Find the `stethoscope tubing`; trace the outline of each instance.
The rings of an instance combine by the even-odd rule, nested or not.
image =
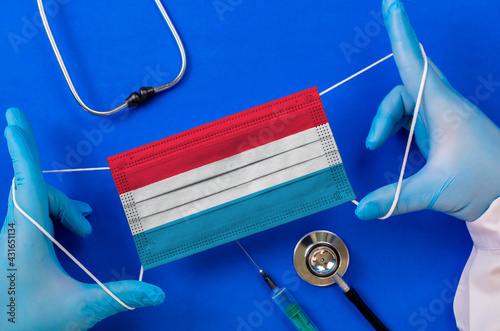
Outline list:
[[[100,111],[90,108],[80,97],[73,83],[70,75],[68,71],[50,27],[44,7],[43,0],[37,0],[38,6],[43,24],[49,40],[62,72],[69,87],[75,99],[82,108],[89,113],[99,116],[105,116],[114,114],[127,107],[132,107],[149,98],[156,93],[169,89],[178,83],[183,76],[186,70],[186,55],[184,47],[180,38],[173,24],[160,0],[155,0],[156,3],[175,39],[181,55],[182,61],[182,65],[177,77],[168,83],[157,87],[144,87],[139,90],[139,93],[135,92],[130,95],[122,104],[108,111]]]
[[[369,323],[373,326],[375,330],[380,331],[390,331],[380,320],[375,314],[361,298],[355,289],[351,286],[346,292],[344,292],[345,296],[350,300],[361,313]]]

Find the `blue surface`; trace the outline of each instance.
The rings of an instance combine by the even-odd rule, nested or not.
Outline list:
[[[379,1],[308,2],[231,0],[210,1],[169,1],[164,3],[185,43],[189,59],[187,75],[176,89],[161,95],[136,111],[104,119],[89,115],[77,106],[62,76],[43,29],[38,25],[36,1],[10,2],[2,12],[0,59],[2,66],[0,109],[17,106],[31,117],[45,169],[106,166],[106,157],[316,85],[320,91],[390,53],[388,37],[376,17],[381,7]],[[345,276],[392,330],[455,330],[450,296],[470,252],[471,242],[463,222],[432,212],[421,212],[381,221],[360,222],[353,213],[354,205],[346,204],[240,240],[260,266],[282,286],[286,286],[321,330],[370,330],[369,326],[337,288],[316,288],[299,279],[292,266],[292,252],[297,241],[309,231],[324,229],[337,233],[348,244],[352,262]],[[175,44],[153,2],[125,0],[111,4],[105,1],[46,0],[51,5],[50,22],[77,88],[88,105],[105,110],[146,81],[154,85],[172,80],[181,64]],[[270,292],[255,268],[233,242],[148,271],[144,279],[163,288],[167,298],[162,306],[121,313],[97,325],[94,330],[293,330],[285,315],[269,308]],[[429,56],[463,95],[474,97],[482,75],[500,82],[500,30],[498,26],[499,1],[407,1],[406,6],[416,31]],[[397,178],[407,135],[399,134],[374,153],[364,148],[365,137],[380,100],[400,81],[392,59],[321,98],[354,190],[358,198]],[[137,278],[140,263],[110,172],[46,175],[47,180],[74,198],[88,202],[95,209],[90,219],[95,231],[88,239],[77,238],[56,224],[56,237],[103,281]],[[5,214],[12,171],[5,143],[0,146],[0,192],[4,200],[0,213]],[[495,86],[489,97],[478,102],[480,107],[499,125],[500,90]],[[88,278],[59,253],[64,268],[77,279],[88,282]],[[425,162],[419,152],[411,153],[407,175],[414,173]],[[341,48],[349,44],[359,52],[346,57]],[[226,12],[218,13],[216,4],[226,3]],[[366,29],[366,38],[355,37]]]

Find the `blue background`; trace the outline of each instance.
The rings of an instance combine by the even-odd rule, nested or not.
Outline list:
[[[163,1],[184,42],[188,56],[188,71],[179,85],[140,108],[104,119],[87,114],[77,105],[67,87],[39,19],[36,1],[10,1],[1,13],[0,48],[1,78],[0,109],[17,106],[29,115],[35,131],[44,169],[107,166],[107,157],[315,85],[321,91],[391,52],[386,32],[374,15],[380,11],[379,1],[276,1],[222,0],[227,10],[217,10],[216,1]],[[471,241],[463,222],[444,215],[427,211],[394,217],[390,220],[362,222],[354,216],[354,205],[349,203],[241,240],[256,262],[281,285],[289,289],[321,330],[371,330],[369,326],[336,287],[316,288],[297,278],[291,258],[295,243],[307,232],[324,228],[339,234],[351,252],[351,264],[344,278],[357,289],[391,330],[456,330],[450,298],[471,249]],[[180,59],[176,45],[153,1],[106,1],[46,0],[46,8],[54,33],[78,91],[91,108],[108,109],[145,82],[154,85],[166,83],[178,74]],[[161,287],[167,293],[164,305],[118,314],[98,324],[94,330],[293,330],[286,318],[269,304],[269,290],[256,270],[234,242],[145,272],[145,280]],[[499,1],[406,1],[407,12],[427,53],[463,95],[473,97],[482,77],[500,81],[498,12]],[[370,191],[395,180],[399,172],[407,134],[398,134],[376,152],[365,150],[365,138],[380,100],[401,80],[392,59],[321,98],[355,192],[360,199]],[[137,279],[140,263],[110,172],[101,172],[46,175],[46,180],[66,192],[70,197],[88,202],[95,210],[89,218],[95,231],[89,238],[76,238],[60,225],[56,225],[56,237],[103,281]],[[4,199],[0,212],[5,215],[12,170],[6,144],[0,145],[0,194]],[[478,105],[498,124],[500,91],[496,91]],[[83,282],[89,279],[62,254],[58,254],[67,272]],[[418,152],[411,153],[407,175],[411,175],[425,163]],[[346,57],[340,45],[357,47],[359,52]]]

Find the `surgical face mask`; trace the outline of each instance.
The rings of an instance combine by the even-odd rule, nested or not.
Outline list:
[[[107,159],[128,220],[142,264],[147,269],[304,217],[351,200],[355,198],[316,88],[311,88],[294,94],[120,154]]]

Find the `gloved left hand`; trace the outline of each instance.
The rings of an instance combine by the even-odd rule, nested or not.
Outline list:
[[[111,315],[127,310],[105,292],[98,285],[81,283],[65,273],[55,254],[53,243],[15,208],[10,192],[8,204],[8,211],[0,236],[0,266],[2,274],[0,278],[0,301],[5,310],[7,304],[14,298],[15,309],[7,308],[16,314],[2,314],[0,321],[0,330],[85,330]],[[22,209],[52,235],[54,231],[52,221],[59,221],[77,235],[86,236],[91,233],[91,226],[84,216],[92,212],[90,206],[82,202],[71,200],[60,191],[45,183],[42,174],[39,154],[30,124],[26,116],[18,109],[9,109],[6,114],[8,124],[5,133],[14,168],[16,201]],[[136,308],[161,304],[165,296],[161,289],[153,285],[137,281],[121,281],[105,284],[109,289],[128,306]],[[9,248],[15,247],[15,254],[9,254]],[[14,317],[15,324],[7,320]],[[13,268],[17,271],[7,271]]]

